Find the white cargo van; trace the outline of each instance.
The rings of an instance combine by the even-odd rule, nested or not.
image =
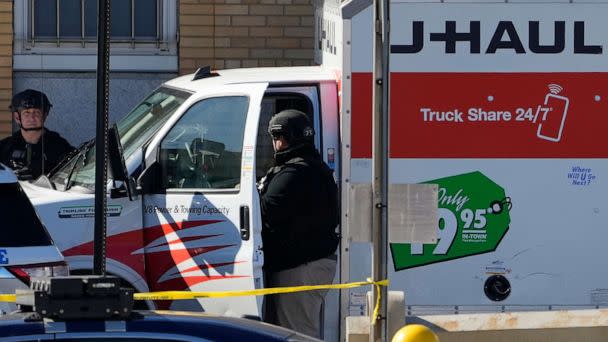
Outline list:
[[[318,68],[252,69],[221,71],[217,74],[202,71],[196,75],[187,75],[165,83],[144,100],[117,125],[128,176],[136,181],[139,189],[133,198],[129,198],[128,182],[117,182],[115,176],[108,186],[108,208],[107,271],[120,277],[140,291],[181,290],[235,290],[263,287],[262,271],[263,257],[260,233],[261,221],[256,181],[264,175],[273,158],[271,140],[267,132],[267,124],[273,114],[282,109],[296,108],[310,114],[318,134],[316,142],[327,158],[333,158],[332,166],[337,168],[338,135],[337,89],[334,74]],[[74,272],[91,270],[92,248],[95,145],[87,142],[51,176],[47,188],[27,183],[22,184],[42,216]],[[149,303],[159,308],[174,308],[211,311],[236,315],[259,315],[261,298],[246,297],[221,300],[182,301]]]

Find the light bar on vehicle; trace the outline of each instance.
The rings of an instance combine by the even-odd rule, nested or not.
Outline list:
[[[130,316],[133,306],[133,289],[120,287],[120,278],[111,276],[69,276],[65,277],[32,278],[29,290],[16,290],[16,302],[20,307],[22,311],[34,311],[44,318],[65,319],[124,319]]]
[[[41,277],[64,276],[69,276],[69,267],[65,261],[61,261],[59,262],[49,263],[29,265],[23,266],[12,266],[6,267],[9,272],[22,282],[28,286],[30,286],[31,278]]]

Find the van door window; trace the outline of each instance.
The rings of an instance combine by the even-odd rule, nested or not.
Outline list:
[[[233,189],[240,183],[241,167],[241,158],[245,123],[250,99],[244,96],[229,96],[205,99],[193,105],[182,117],[162,141],[160,147],[160,161],[162,169],[163,189]]]
[[[264,176],[268,169],[272,166],[274,159],[274,153],[271,136],[268,133],[268,124],[273,115],[285,109],[295,109],[303,112],[307,114],[312,124],[314,122],[313,113],[313,107],[309,98],[301,94],[293,93],[274,93],[270,94],[266,94],[262,100],[260,117],[258,131],[256,153],[256,176],[258,181]]]

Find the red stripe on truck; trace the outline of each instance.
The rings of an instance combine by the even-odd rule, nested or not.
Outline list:
[[[608,127],[608,73],[391,73],[391,158],[604,158],[608,156],[608,149],[601,141]],[[371,101],[372,73],[354,73],[352,81],[352,158],[371,158]]]
[[[182,233],[194,228],[207,227],[216,231],[220,228],[213,224],[224,222],[220,220],[197,220],[189,221],[172,222],[143,228],[108,236],[107,241],[107,252],[108,258],[118,261],[129,267],[146,281],[151,291],[182,290],[187,290],[199,283],[216,280],[251,277],[251,275],[244,275],[234,274],[234,267],[229,267],[244,262],[235,260],[239,245],[233,244],[218,244],[212,241],[207,246],[188,247],[189,242],[220,237],[225,233],[215,234],[205,234],[201,233],[190,236],[181,236]],[[63,251],[64,256],[93,256],[93,242],[89,241],[80,245],[72,247]],[[219,256],[228,260],[214,263],[195,261],[195,257],[203,254],[230,248],[234,251]],[[157,308],[168,309],[171,301],[157,301]],[[189,260],[194,266],[181,265]],[[186,268],[180,273],[179,266]],[[212,269],[218,274],[210,275]],[[228,230],[232,231],[230,226],[226,226]]]
[[[352,86],[351,109],[352,113],[351,120],[351,154],[352,158],[371,158],[372,148],[372,73],[353,73],[351,85]]]

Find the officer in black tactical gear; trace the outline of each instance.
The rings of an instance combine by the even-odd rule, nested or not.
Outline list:
[[[51,171],[66,154],[75,148],[57,133],[44,128],[44,123],[52,106],[45,94],[36,90],[28,89],[15,95],[11,102],[10,109],[13,114],[13,118],[21,128],[10,136],[0,141],[0,162],[12,168],[19,179],[24,180],[32,180]]]
[[[262,235],[266,276],[266,287],[275,287],[332,284],[336,269],[336,250],[339,238],[335,231],[339,220],[338,205],[338,193],[332,170],[324,163],[314,144],[314,131],[306,114],[296,110],[291,109],[278,112],[270,121],[268,131],[273,140],[275,166],[271,168],[261,182],[260,187],[261,209],[263,225]],[[295,330],[311,336],[320,337],[320,316],[322,304],[327,291],[322,290],[267,296],[265,315],[265,321]]]

